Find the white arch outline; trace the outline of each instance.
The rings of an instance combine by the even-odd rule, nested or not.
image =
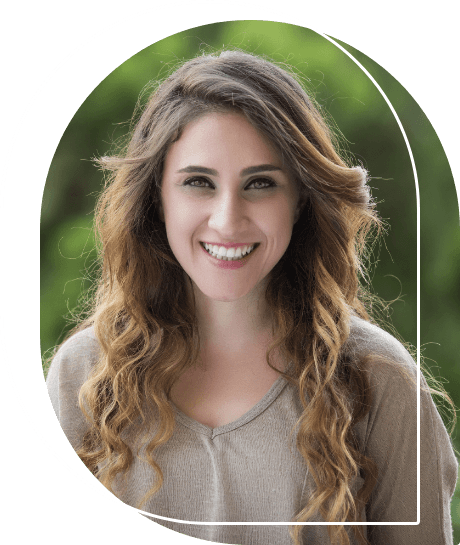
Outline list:
[[[8,167],[16,140],[26,117],[37,98],[54,75],[77,53],[84,47],[103,34],[127,21],[160,10],[183,6],[200,5],[224,5],[245,7],[264,11],[268,13],[282,17],[312,30],[336,46],[352,60],[366,75],[373,83],[388,105],[396,120],[403,136],[409,154],[415,181],[417,212],[417,522],[372,522],[372,526],[383,525],[420,525],[420,344],[420,199],[418,179],[414,158],[405,130],[393,106],[380,86],[362,64],[345,49],[331,38],[316,28],[295,17],[278,10],[255,4],[233,0],[191,0],[170,3],[136,12],[105,27],[88,38],[69,53],[47,76],[31,98],[16,127],[8,149],[2,175],[0,203],[3,216],[4,202],[4,192]],[[98,494],[119,505],[137,513],[150,517],[177,523],[218,526],[245,525],[278,525],[292,525],[292,522],[199,522],[174,519],[145,512],[130,506],[102,491],[87,481],[78,473],[71,468],[52,448],[35,425],[23,402],[13,377],[6,349],[3,310],[3,252],[2,254],[1,285],[0,304],[2,311],[0,319],[0,331],[3,354],[11,385],[17,400],[22,410],[33,430],[51,454],[75,477]],[[351,525],[352,523],[301,522],[295,525]],[[369,524],[363,522],[359,523],[354,522],[355,526]]]

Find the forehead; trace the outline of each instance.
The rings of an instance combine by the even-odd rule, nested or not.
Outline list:
[[[210,113],[195,120],[186,125],[179,139],[170,146],[165,160],[165,172],[192,164],[217,168],[243,168],[257,164],[272,164],[282,167],[279,155],[270,141],[251,124],[244,115],[236,113]]]

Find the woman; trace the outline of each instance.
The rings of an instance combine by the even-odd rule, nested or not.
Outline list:
[[[66,434],[86,465],[122,500],[149,513],[185,521],[246,522],[364,522],[370,525],[238,526],[161,523],[183,533],[220,543],[415,544],[452,543],[449,503],[455,487],[458,466],[446,431],[425,385],[421,394],[421,525],[375,525],[371,524],[417,521],[417,418],[416,367],[411,357],[398,341],[371,323],[358,277],[365,275],[361,259],[368,233],[379,224],[361,167],[348,167],[337,153],[328,127],[294,76],[265,60],[240,52],[224,52],[217,56],[204,56],[185,63],[154,91],[135,128],[124,157],[101,158],[100,165],[112,172],[111,181],[98,203],[97,223],[102,244],[103,267],[93,313],[58,350],[46,379],[53,404]]]

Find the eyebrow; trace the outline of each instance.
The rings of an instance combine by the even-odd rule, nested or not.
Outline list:
[[[261,172],[274,171],[281,171],[281,168],[271,164],[263,164],[261,165],[253,166],[245,168],[240,173],[241,176],[245,176]],[[190,165],[186,167],[177,171],[177,173],[195,173],[206,174],[214,176],[218,176],[217,170],[195,165]]]

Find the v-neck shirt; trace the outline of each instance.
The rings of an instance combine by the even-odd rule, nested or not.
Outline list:
[[[176,423],[172,437],[154,451],[154,458],[163,472],[164,486],[141,508],[145,512],[186,522],[173,522],[155,519],[158,523],[187,535],[220,543],[247,545],[292,545],[288,525],[201,525],[196,522],[289,522],[305,506],[315,487],[306,463],[296,447],[296,425],[303,409],[296,387],[280,376],[259,402],[237,420],[212,429],[186,415],[173,405]],[[354,427],[361,450],[378,464],[379,478],[363,516],[370,525],[365,529],[372,545],[413,545],[452,544],[450,504],[457,477],[457,464],[447,432],[429,394],[422,392],[420,407],[421,431],[421,525],[372,526],[372,522],[414,522],[417,517],[417,408],[416,387],[404,375],[416,376],[415,365],[410,355],[396,339],[376,326],[354,316],[348,345],[351,357],[360,358],[369,353],[387,357],[396,363],[397,368],[377,362],[368,369],[373,404],[366,417]],[[91,328],[77,334],[63,345],[54,359],[47,380],[50,396],[62,427],[74,448],[78,448],[87,426],[78,405],[78,392],[98,358],[99,346]],[[152,467],[144,460],[142,447],[124,478],[115,478],[114,493],[124,502],[135,507],[153,485],[155,474]],[[326,525],[304,526],[303,543],[310,545],[325,545],[329,542]],[[358,476],[351,487],[355,491],[365,482]],[[350,543],[355,544],[353,533],[349,531]],[[319,515],[311,522],[324,522]]]
[[[275,381],[263,398],[258,402],[248,411],[240,417],[229,423],[213,428],[198,421],[187,415],[171,402],[176,415],[176,421],[198,433],[204,434],[212,439],[219,435],[230,432],[247,424],[259,416],[262,412],[266,410],[269,406],[278,396],[286,385],[286,381],[280,376]]]

